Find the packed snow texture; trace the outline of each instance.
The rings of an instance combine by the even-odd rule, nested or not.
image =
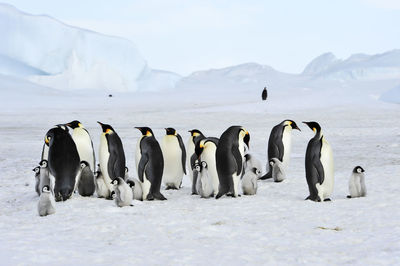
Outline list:
[[[165,86],[173,86],[177,74],[171,74],[170,82],[153,82],[148,75],[152,71],[133,43],[125,39],[103,35],[98,33],[66,25],[48,16],[35,16],[24,13],[11,6],[4,4],[0,4],[0,31],[2,38],[0,45],[0,73],[24,78],[36,83],[59,89],[98,89],[114,91],[135,91],[141,89],[139,83],[146,88],[156,84],[161,86],[153,89],[165,89]],[[169,73],[164,73],[161,78],[167,80]],[[157,79],[160,79],[160,74],[156,74]]]

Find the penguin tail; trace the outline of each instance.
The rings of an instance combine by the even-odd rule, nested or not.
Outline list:
[[[260,177],[259,179],[262,180],[264,180],[272,178],[272,171],[268,171],[265,175]]]

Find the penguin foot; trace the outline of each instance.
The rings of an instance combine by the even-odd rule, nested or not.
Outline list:
[[[159,192],[155,194],[154,193],[154,198],[158,200],[167,200],[167,198],[166,198]]]
[[[146,199],[150,201],[153,200],[154,200],[154,198],[152,194],[148,194],[146,198]]]
[[[131,204],[130,203],[130,207],[133,207],[135,205]]]
[[[349,196],[348,194],[347,198],[351,198],[350,194]]]
[[[325,199],[323,200],[325,201],[331,201],[331,199],[329,198]]]

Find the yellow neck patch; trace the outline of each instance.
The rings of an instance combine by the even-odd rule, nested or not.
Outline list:
[[[110,129],[106,129],[105,134],[111,134],[112,132],[112,130]]]
[[[146,136],[152,136],[151,132],[149,131],[147,131],[146,134]]]

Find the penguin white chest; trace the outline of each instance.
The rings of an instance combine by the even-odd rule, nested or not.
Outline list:
[[[183,175],[182,156],[182,152],[180,147],[179,142],[176,136],[168,135],[164,136],[161,144],[161,148],[163,155],[164,159],[164,163],[163,180],[166,185],[170,184],[174,184],[175,188],[179,188]]]
[[[201,155],[201,161],[205,161],[207,164],[208,174],[211,179],[214,192],[215,196],[216,195],[218,194],[219,186],[219,180],[216,165],[216,148],[217,148],[215,144],[211,142],[207,142]]]
[[[99,158],[100,166],[103,177],[107,186],[110,187],[111,187],[111,180],[109,176],[108,169],[108,162],[110,154],[109,153],[108,149],[108,145],[106,137],[104,133],[103,133],[100,138]]]
[[[292,131],[291,127],[287,126],[283,129],[282,141],[284,149],[284,155],[283,153],[282,163],[285,170],[287,169],[290,159],[291,149],[292,135]]]
[[[94,171],[94,162],[94,156],[92,144],[91,139],[89,135],[84,129],[80,128],[75,128],[73,131],[72,137],[76,145],[81,162],[82,161],[87,161],[89,165],[91,170]]]
[[[188,141],[186,146],[187,164],[186,162],[187,167],[186,169],[188,170],[191,183],[193,182],[193,173],[191,165],[191,157],[194,153],[195,151],[195,147],[193,141],[193,137],[191,136]]]
[[[232,176],[233,180],[233,187],[234,191],[233,192],[235,197],[237,197],[239,193],[239,185],[241,174],[237,175],[237,172],[235,171]],[[242,173],[245,160],[244,156],[245,152],[245,145],[243,139],[239,139],[239,143],[238,148],[242,158],[242,169],[239,170],[241,170],[240,173]]]
[[[143,137],[142,135],[138,141],[137,140],[135,155],[135,163],[136,169],[138,169],[138,165],[140,161],[141,155],[140,143],[141,143]]]
[[[321,185],[322,190],[321,192],[319,188],[319,194],[322,192],[323,199],[322,199],[320,194],[321,201],[322,200],[328,198],[331,194],[333,192],[334,182],[334,168],[333,153],[330,144],[326,141],[324,137],[322,137],[322,144],[320,161],[321,161],[324,171],[324,181]]]

